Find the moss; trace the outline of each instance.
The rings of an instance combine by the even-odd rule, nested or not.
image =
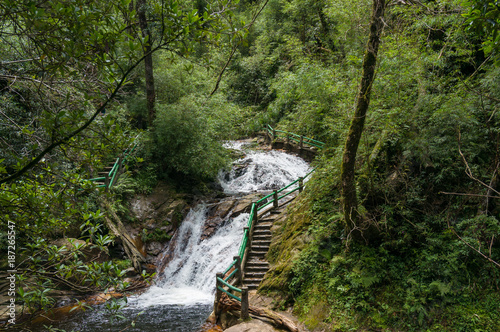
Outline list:
[[[307,199],[303,199],[298,201],[293,207],[289,208],[290,213],[282,216],[275,221],[272,231],[273,235],[272,241],[267,258],[271,267],[260,286],[259,290],[264,292],[278,294],[286,299],[289,295],[288,285],[293,265],[292,262],[305,247],[308,239],[307,230],[311,222],[308,212],[309,206]]]

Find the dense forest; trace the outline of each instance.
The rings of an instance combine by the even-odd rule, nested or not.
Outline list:
[[[16,303],[30,315],[55,305],[50,290],[65,287],[86,294],[109,288],[124,289],[123,269],[139,264],[129,256],[97,262],[84,259],[90,250],[108,254],[116,236],[112,225],[134,222],[128,210],[128,199],[137,194],[149,194],[159,182],[168,183],[174,191],[208,193],[220,169],[227,167],[234,156],[221,146],[225,140],[253,135],[269,124],[276,128],[308,136],[326,143],[313,162],[316,171],[272,245],[269,258],[273,265],[259,291],[277,298],[276,307],[292,308],[308,328],[331,331],[500,331],[500,114],[500,2],[493,0],[135,0],[0,0],[0,185],[2,270],[17,270]],[[135,147],[118,184],[108,190],[97,189],[98,172],[130,147]],[[82,240],[63,248],[54,241],[63,237]]]

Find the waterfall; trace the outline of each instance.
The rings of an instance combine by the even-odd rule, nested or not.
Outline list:
[[[191,210],[177,231],[178,235],[175,247],[166,249],[173,251],[173,257],[157,281],[147,292],[136,298],[131,300],[131,304],[140,307],[147,307],[153,305],[186,305],[212,302],[215,289],[215,272],[223,272],[232,261],[237,252],[243,232],[243,228],[248,219],[248,214],[244,213],[232,219],[225,220],[220,228],[210,238],[200,241],[207,214],[208,206],[202,203]],[[234,195],[278,189],[305,175],[310,169],[309,165],[301,158],[279,151],[247,151],[245,156],[235,162],[233,168],[228,172],[220,171],[219,180],[226,194]],[[231,148],[242,150],[246,147],[240,143],[232,143]]]
[[[81,311],[74,316],[55,325],[60,328],[85,332],[107,330],[116,332],[126,330],[132,332],[182,332],[197,331],[212,309],[213,296],[215,289],[215,272],[223,272],[229,265],[237,253],[244,227],[248,220],[248,213],[243,213],[233,218],[230,213],[213,235],[203,240],[200,237],[204,231],[204,226],[207,222],[208,212],[214,206],[207,203],[201,203],[189,212],[166,251],[171,259],[161,274],[157,278],[154,285],[141,295],[128,298],[129,305],[123,311],[127,319],[123,321],[111,321],[105,310]],[[226,194],[236,196],[249,193],[267,191],[283,187],[309,171],[310,167],[300,158],[277,151],[245,151],[245,142],[227,142],[226,147],[242,151],[246,155],[234,163],[232,170],[219,173],[219,180]],[[132,320],[136,321],[136,326],[129,325]]]
[[[215,272],[224,271],[231,262],[236,254],[243,232],[243,228],[248,219],[248,214],[244,213],[231,220],[211,237],[202,241],[199,240],[203,229],[207,209],[206,205],[200,205],[190,211],[178,231],[179,235],[177,244],[174,250],[174,259],[169,263],[156,285],[151,287],[147,292],[138,298],[137,305],[145,307],[150,305],[169,304],[183,304],[210,303],[213,299],[213,293],[215,286]]]

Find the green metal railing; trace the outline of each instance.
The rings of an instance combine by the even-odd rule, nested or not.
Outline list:
[[[285,138],[288,143],[291,141],[298,143],[300,148],[304,148],[304,145],[309,145],[318,148],[324,148],[325,143],[305,136],[293,133],[275,129],[268,124],[263,128],[272,140],[279,138]]]
[[[137,139],[140,134],[138,134],[134,139],[133,143],[132,141],[133,146],[126,149],[121,156],[117,158],[111,169],[105,176],[89,179],[87,180],[93,182],[97,182],[104,181],[104,184],[97,185],[97,188],[110,188],[115,185],[122,171],[124,164],[136,148],[138,144]]]
[[[304,185],[304,180],[312,174],[315,169],[313,169],[303,177],[299,178],[288,185],[265,196],[252,204],[247,224],[244,228],[243,236],[238,251],[238,255],[234,257],[233,261],[223,273],[217,273],[216,278],[216,292],[215,311],[218,315],[217,305],[223,293],[240,302],[242,307],[241,314],[241,318],[245,319],[248,318],[248,290],[244,287],[238,288],[229,283],[234,279],[234,283],[238,284],[242,282],[243,272],[246,263],[249,246],[254,226],[258,222],[259,212],[272,203],[273,207],[269,211],[279,207],[279,201],[297,191],[302,192]],[[236,292],[241,294],[241,298],[232,293]],[[290,189],[294,184],[298,187]],[[283,194],[286,189],[290,190]]]

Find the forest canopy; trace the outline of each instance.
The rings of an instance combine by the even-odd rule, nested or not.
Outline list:
[[[499,329],[500,227],[500,132],[499,128],[500,84],[500,14],[498,1],[480,0],[267,0],[163,0],[57,0],[1,0],[0,5],[0,191],[1,247],[6,249],[8,225],[15,222],[19,251],[18,263],[26,272],[20,278],[33,280],[28,291],[20,290],[20,299],[31,312],[51,307],[54,302],[43,290],[58,288],[61,278],[82,293],[113,286],[123,287],[119,265],[91,265],[80,261],[81,249],[71,261],[53,241],[59,238],[78,238],[106,253],[115,237],[105,220],[114,214],[127,221],[129,197],[149,193],[162,180],[182,191],[187,185],[205,190],[232,158],[222,146],[223,141],[257,133],[265,124],[326,142],[313,163],[316,170],[290,218],[295,224],[284,226],[282,243],[271,248],[270,258],[275,267],[260,289],[276,294],[281,306],[290,306],[311,328],[393,330],[495,331]],[[383,4],[383,13],[378,13],[377,43],[364,122],[352,164],[352,185],[355,202],[357,237],[349,231],[342,178],[343,155],[357,103],[367,93],[362,93],[366,54],[374,50],[369,42],[374,4]],[[120,186],[104,192],[92,179],[122,152],[137,144]],[[294,256],[286,255],[296,235],[307,237]]]

